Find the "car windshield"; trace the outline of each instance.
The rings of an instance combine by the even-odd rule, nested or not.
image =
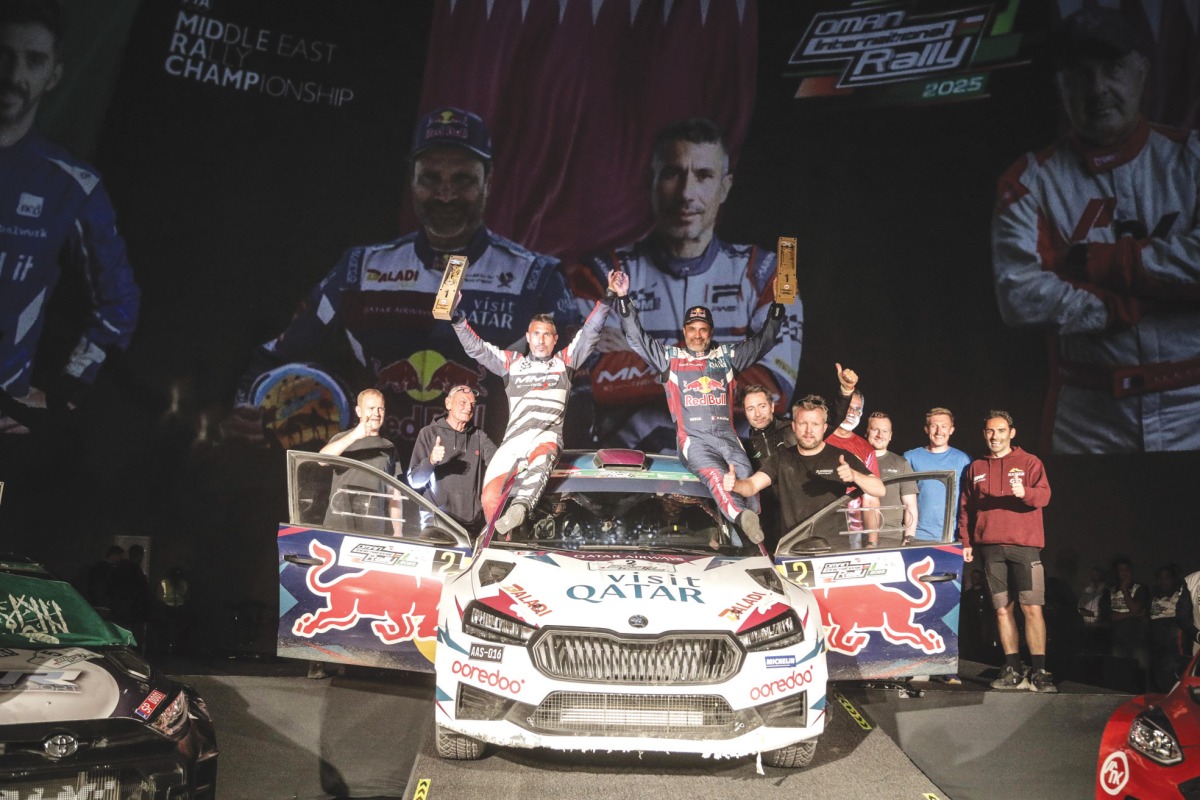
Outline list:
[[[75,589],[65,582],[44,578],[0,572],[0,648],[39,648],[45,646],[129,646],[135,643],[131,633],[102,619]]]
[[[703,553],[709,555],[760,555],[762,550],[748,542],[736,528],[725,521],[717,511],[713,499],[692,494],[615,491],[556,491],[554,484],[521,526],[505,535],[495,537],[491,545],[598,551],[639,551]]]

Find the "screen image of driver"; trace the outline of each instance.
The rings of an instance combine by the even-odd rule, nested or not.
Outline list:
[[[507,476],[516,468],[520,468],[511,496],[510,508],[495,526],[497,532],[504,533],[520,525],[538,500],[562,448],[563,423],[572,382],[578,368],[589,356],[607,317],[611,300],[606,298],[597,302],[570,344],[558,352],[553,351],[559,337],[553,318],[544,314],[534,315],[526,333],[529,355],[498,348],[479,337],[459,309],[455,309],[452,324],[465,352],[486,369],[503,379],[508,400],[509,419],[501,442],[485,473],[482,501],[485,518],[491,519],[499,507]]]
[[[712,344],[712,312],[702,305],[689,308],[683,319],[684,347],[664,344],[646,333],[628,296],[629,280],[622,272],[612,272],[608,284],[618,296],[617,307],[623,331],[631,348],[659,374],[675,426],[680,457],[688,468],[704,481],[723,515],[736,524],[756,543],[763,540],[756,496],[747,499],[730,493],[724,486],[725,474],[731,470],[739,478],[749,477],[753,469],[733,426],[733,404],[736,393],[735,375],[758,361],[772,346],[778,337],[784,311],[783,305],[772,304],[765,323],[758,333],[740,342]]]
[[[629,275],[629,297],[645,330],[657,340],[676,341],[679,321],[686,310],[699,305],[711,310],[712,341],[733,344],[764,325],[774,296],[776,254],[758,246],[726,242],[714,235],[719,213],[733,186],[729,154],[719,125],[706,118],[688,118],[669,123],[658,134],[648,161],[649,204],[654,218],[654,229],[639,241],[593,256],[569,267],[579,306],[585,306],[602,291],[605,275],[614,269]],[[591,433],[600,446],[632,447],[650,451],[671,452],[677,443],[671,412],[659,391],[654,378],[628,346],[615,319],[611,319],[587,368],[595,413]],[[793,392],[802,349],[803,307],[799,298],[786,307],[778,335],[768,352],[737,377],[740,385],[766,385],[778,411],[782,413]]]

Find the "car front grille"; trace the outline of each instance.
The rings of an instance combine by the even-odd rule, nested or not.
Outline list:
[[[685,739],[728,738],[746,727],[723,697],[708,695],[670,695],[660,694],[642,695],[574,692],[553,692],[526,717],[527,727],[536,732],[564,735],[623,736]]]
[[[138,770],[101,768],[49,773],[12,782],[2,781],[4,787],[0,792],[0,796],[20,800],[46,799],[66,797],[93,800],[157,800],[168,797],[168,786],[156,787],[154,780],[146,780]]]
[[[613,684],[662,685],[699,685],[723,682],[737,673],[741,665],[742,651],[730,636],[722,634],[681,633],[652,638],[625,638],[612,633],[595,631],[579,632],[550,629],[531,647],[535,667],[548,677],[566,680]]]

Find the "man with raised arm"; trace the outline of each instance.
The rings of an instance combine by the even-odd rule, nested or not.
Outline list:
[[[777,339],[784,314],[783,305],[772,303],[765,322],[757,334],[738,342],[713,345],[713,315],[706,306],[693,306],[687,310],[682,323],[684,346],[668,345],[652,337],[642,327],[636,310],[628,297],[629,281],[623,272],[614,271],[610,276],[610,288],[618,295],[617,306],[623,331],[630,347],[658,373],[675,426],[679,452],[684,464],[705,482],[724,516],[738,525],[754,543],[762,542],[764,537],[757,511],[757,498],[747,501],[731,494],[724,488],[724,474],[731,469],[740,477],[750,476],[752,467],[733,426],[733,404],[735,396],[735,375],[759,361],[771,348]]]
[[[490,519],[500,507],[504,485],[509,474],[523,463],[510,494],[512,498],[508,510],[495,524],[496,532],[503,533],[518,527],[536,504],[562,448],[563,421],[574,374],[590,354],[608,315],[611,299],[607,296],[596,302],[584,324],[569,345],[556,353],[554,349],[558,339],[554,318],[547,314],[536,314],[530,322],[525,336],[529,349],[528,355],[510,350],[503,350],[481,339],[472,328],[464,314],[456,308],[452,321],[454,330],[467,354],[488,370],[504,379],[509,408],[509,417],[502,441],[486,471],[481,501],[486,519]],[[623,275],[614,273],[608,277],[610,294]]]

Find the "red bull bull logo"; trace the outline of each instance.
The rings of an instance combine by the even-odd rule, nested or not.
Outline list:
[[[929,654],[944,652],[945,644],[941,635],[922,626],[915,621],[916,615],[931,608],[935,599],[935,589],[919,579],[933,571],[933,559],[928,557],[911,565],[907,571],[908,583],[919,590],[918,597],[914,598],[900,589],[873,583],[838,587],[830,586],[816,590],[821,602],[823,622],[827,630],[826,645],[830,651],[856,656],[869,643],[871,632],[876,632],[891,644],[905,644]],[[831,608],[835,609],[839,619],[854,622],[847,627],[834,621]]]
[[[412,640],[436,640],[437,608],[442,586],[441,581],[429,577],[371,570],[342,575],[325,583],[321,578],[336,562],[336,552],[314,540],[309,545],[310,554],[322,562],[310,568],[306,577],[306,585],[314,595],[325,598],[326,607],[302,616],[293,625],[293,633],[309,639],[329,629],[344,630],[351,629],[363,619],[372,619],[371,630],[385,644],[389,645]]]

